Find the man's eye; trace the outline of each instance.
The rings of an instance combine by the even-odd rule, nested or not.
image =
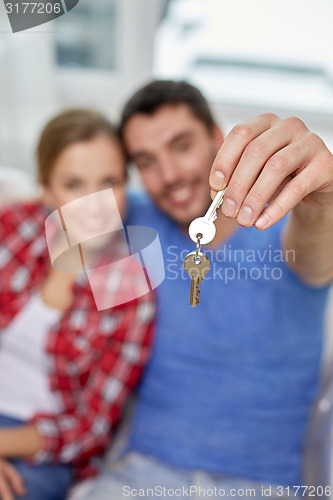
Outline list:
[[[146,158],[141,158],[138,160],[137,161],[137,165],[139,169],[146,169],[152,166],[153,166],[154,162],[155,162],[154,158],[150,158],[148,157]]]
[[[178,142],[180,143],[176,143],[174,147],[175,151],[179,152],[183,152],[187,151],[190,147],[190,143],[188,142]]]

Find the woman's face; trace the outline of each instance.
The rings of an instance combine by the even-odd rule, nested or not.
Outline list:
[[[52,209],[60,209],[72,244],[83,242],[100,235],[108,233],[119,228],[119,214],[123,218],[126,208],[125,186],[126,180],[124,155],[117,141],[102,133],[89,140],[71,144],[61,151],[52,168],[47,186],[43,186],[43,199],[46,205]],[[111,191],[104,191],[111,187],[113,191],[113,196]]]

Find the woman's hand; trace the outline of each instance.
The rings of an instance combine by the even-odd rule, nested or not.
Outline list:
[[[32,458],[41,448],[41,439],[37,430],[37,427],[33,424],[25,424],[16,428],[5,427],[0,429],[0,457],[11,458]]]
[[[0,500],[15,500],[14,494],[21,496],[25,495],[26,493],[24,486],[23,479],[13,465],[4,459],[0,458]]]

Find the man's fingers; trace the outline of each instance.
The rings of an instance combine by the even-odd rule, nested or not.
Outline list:
[[[286,147],[279,151],[270,158],[263,169],[244,199],[237,201],[237,220],[240,225],[246,226],[250,226],[256,221],[266,205],[272,197],[275,197],[285,179],[289,179],[289,176],[299,169],[303,169],[309,161],[309,149],[304,141],[299,141],[299,143],[294,143]]]
[[[223,214],[228,217],[236,217],[243,202],[245,206],[239,222],[244,225],[251,225],[256,215],[244,201],[263,168],[265,172],[267,164],[269,162],[272,170],[277,170],[277,174],[281,176],[280,183],[284,179],[280,174],[290,175],[289,159],[282,156],[275,157],[273,162],[270,162],[271,158],[289,145],[294,144],[309,136],[310,133],[302,121],[294,117],[281,120],[274,114],[264,114],[255,119],[236,126],[228,135],[217,155],[211,171],[210,180],[211,188],[215,190],[227,187],[222,208]],[[301,151],[298,158],[296,153],[296,168],[298,168],[297,162],[304,160],[305,152]],[[268,199],[263,203],[265,196],[261,197],[258,193],[263,208]],[[299,153],[300,149],[296,144],[292,152]],[[311,162],[311,150],[307,161]],[[277,188],[279,183],[275,183]]]
[[[0,470],[0,499],[3,500],[15,500],[13,494],[3,473],[4,472]]]
[[[237,125],[230,131],[221,147],[213,164],[210,176],[210,184],[212,188],[217,190],[225,187],[228,183],[232,173],[235,167],[238,163],[247,145],[252,141],[271,127],[275,122],[279,120],[276,115],[267,113],[259,116],[253,119]]]
[[[6,468],[6,472],[5,473],[7,477],[8,481],[11,485],[14,491],[19,495],[24,495],[26,492],[24,485],[24,481],[22,477],[14,466],[9,463],[6,463],[5,468]]]
[[[301,201],[309,194],[313,191],[321,187],[316,180],[316,171],[314,167],[309,165],[309,166],[289,181],[285,186],[277,197],[276,197],[268,204],[254,224],[257,229],[266,229],[280,220]]]
[[[265,169],[261,176],[271,174],[271,179],[277,188],[279,184],[292,170],[293,166],[288,156],[284,152],[286,148],[290,143],[291,132],[287,126],[282,126],[280,121],[249,144],[245,149],[238,164],[232,174],[225,194],[222,212],[225,216],[235,217],[238,213],[243,202],[248,209],[252,207],[244,202],[263,168]],[[296,146],[287,153],[294,153],[292,159],[297,156],[300,148]],[[247,224],[249,218],[243,217],[242,223]],[[258,196],[265,198],[265,192],[261,193],[258,192]],[[266,196],[266,200],[260,208],[260,212],[268,200]],[[302,150],[301,155],[306,156]]]

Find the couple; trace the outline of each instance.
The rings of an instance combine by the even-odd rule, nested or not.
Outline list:
[[[224,140],[202,95],[194,87],[182,82],[154,82],[139,90],[128,102],[122,114],[121,135],[127,156],[137,165],[148,196],[130,194],[127,209],[124,191],[126,177],[121,147],[113,131],[100,116],[104,125],[74,133],[73,122],[60,142],[57,135],[62,128],[57,119],[44,130],[39,147],[39,172],[45,201],[3,213],[0,226],[3,254],[1,293],[2,323],[7,364],[19,344],[19,334],[47,333],[47,357],[36,378],[44,378],[45,400],[35,399],[30,406],[11,391],[11,407],[0,406],[1,495],[7,500],[14,493],[28,499],[62,498],[75,472],[87,477],[92,471],[95,455],[105,448],[110,431],[117,423],[128,395],[138,382],[148,356],[153,318],[153,298],[148,294],[119,308],[96,313],[86,283],[78,283],[72,274],[63,275],[46,265],[45,246],[33,244],[41,233],[46,212],[88,194],[112,187],[121,214],[129,225],[146,225],[157,229],[164,253],[166,278],[156,292],[157,306],[152,353],[138,391],[127,443],[120,459],[98,477],[84,499],[107,499],[135,495],[156,486],[176,491],[176,496],[186,496],[190,486],[238,497],[238,489],[254,488],[257,496],[263,496],[262,488],[272,484],[271,497],[288,496],[286,487],[303,484],[301,474],[302,447],[311,404],[317,394],[322,346],[323,319],[329,284],[332,280],[333,158],[322,141],[295,118],[281,120],[273,114],[265,114],[236,126]],[[216,221],[216,236],[207,249],[213,264],[201,287],[201,302],[194,310],[188,306],[189,278],[184,279],[183,258],[194,246],[187,234],[189,222],[204,214],[215,191],[228,186],[223,205]],[[24,280],[23,267],[29,268],[29,287]],[[10,344],[9,333],[14,331],[17,345]],[[84,321],[79,320],[84,308],[89,309]],[[22,378],[19,368],[10,380]],[[33,322],[34,314],[43,319]]]

